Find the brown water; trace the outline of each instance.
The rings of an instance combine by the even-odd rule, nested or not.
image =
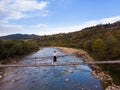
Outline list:
[[[87,65],[79,65],[75,66],[60,66],[42,67],[23,67],[15,68],[17,67],[7,68],[4,69],[4,73],[5,73],[3,77],[0,81],[0,90],[102,90],[102,85],[100,81],[100,79],[93,77],[91,73],[92,72],[91,68]],[[77,57],[76,56],[61,52],[60,50],[53,48],[43,48],[43,49],[33,54],[27,56],[21,59],[20,62],[16,62],[19,63],[51,63],[52,61],[52,57],[51,57],[54,50],[56,50],[58,54],[58,56],[65,55],[67,56],[59,57],[58,59],[58,63],[67,62],[82,62],[82,59]],[[68,78],[68,82],[64,81]],[[35,58],[36,56],[36,59],[32,59]]]

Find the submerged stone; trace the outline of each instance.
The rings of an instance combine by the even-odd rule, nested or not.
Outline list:
[[[64,80],[67,82],[70,80],[67,78]]]

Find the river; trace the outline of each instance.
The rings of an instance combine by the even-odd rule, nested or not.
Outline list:
[[[37,67],[12,67],[4,68],[4,74],[2,78],[0,80],[0,90],[102,90],[102,84],[99,78],[96,78],[92,76],[92,69],[87,65],[78,65],[74,66],[70,65],[71,66],[61,66]],[[52,57],[49,56],[52,56],[54,50],[58,51],[57,52],[57,55],[62,57],[57,58],[57,63],[66,62],[81,62],[83,61],[82,58],[79,58],[71,54],[65,53],[55,48],[48,47],[42,49],[37,52],[31,54],[20,59],[17,63],[52,63]],[[37,59],[34,59],[35,58]]]

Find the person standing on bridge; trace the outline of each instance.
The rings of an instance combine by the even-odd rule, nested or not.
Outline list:
[[[57,62],[56,64],[57,60],[57,52],[55,50],[53,53],[53,64],[55,64],[56,66]]]

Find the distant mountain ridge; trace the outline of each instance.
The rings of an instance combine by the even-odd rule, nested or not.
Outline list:
[[[1,36],[0,39],[28,39],[39,38],[40,36],[33,34],[10,34],[12,35]]]

